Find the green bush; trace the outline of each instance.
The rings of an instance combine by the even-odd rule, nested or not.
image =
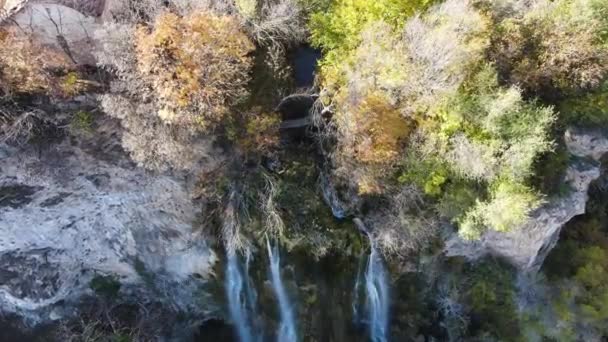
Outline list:
[[[98,295],[103,297],[107,299],[113,299],[117,297],[119,293],[121,287],[120,283],[116,277],[110,275],[106,276],[100,275],[96,275],[90,282],[90,288]]]
[[[382,21],[387,23],[395,30],[402,28],[408,18],[418,11],[422,11],[430,6],[435,0],[413,0],[409,1],[395,0],[334,0],[328,7],[315,12],[310,16],[309,27],[311,34],[311,41],[313,46],[324,49],[324,56],[321,62],[323,77],[335,77],[342,65],[349,63],[354,57],[354,51],[362,40],[361,33],[366,27],[375,22]]]
[[[559,104],[560,118],[564,125],[572,125],[594,127],[608,125],[608,81],[605,81],[599,88],[591,92],[584,93],[579,96],[567,98]]]
[[[370,23],[382,20],[388,23],[393,27],[397,29],[402,27],[407,19],[418,11],[422,11],[437,0],[414,0],[410,1],[394,0],[335,0],[330,4],[329,8],[312,14],[310,20],[311,39],[314,45],[325,50],[329,53],[325,61],[330,64],[340,61],[338,53],[348,52],[357,47],[361,39],[360,35],[364,28]]]
[[[87,132],[91,132],[93,129],[93,124],[95,120],[94,116],[91,112],[87,111],[79,111],[74,114],[72,119],[71,126],[76,129]]]
[[[506,232],[524,223],[531,211],[538,207],[542,202],[538,194],[521,184],[501,181],[493,185],[489,201],[478,201],[475,207],[467,211],[460,222],[460,235],[468,239],[476,239],[487,228],[493,229],[502,232]]]
[[[469,204],[462,207],[464,211],[458,214],[452,210],[450,216],[455,217],[460,224],[460,232],[463,237],[476,238],[487,228],[502,231],[507,231],[525,222],[528,214],[542,203],[541,196],[527,184],[534,172],[535,163],[538,158],[552,149],[551,130],[555,117],[551,108],[539,106],[534,102],[525,102],[517,88],[513,87],[506,88],[499,86],[495,69],[486,64],[464,84],[459,91],[438,108],[433,118],[438,122],[429,126],[427,135],[436,135],[436,140],[443,142],[434,150],[448,166],[450,174],[470,181],[471,190],[459,189],[460,194],[475,194],[479,185],[487,188],[481,193],[489,193],[488,198],[477,197],[475,206]],[[418,174],[433,175],[434,169],[417,170]],[[449,202],[445,201],[439,203],[443,211],[447,211]],[[449,195],[444,195],[444,199],[449,199]],[[412,163],[421,163],[414,159]]]
[[[509,267],[497,261],[488,260],[476,265],[470,266],[466,273],[469,279],[464,298],[470,309],[471,323],[469,329],[470,334],[480,339],[486,339],[502,341],[517,341],[521,340],[517,308],[515,301],[516,290],[514,285],[515,281],[515,272]]]

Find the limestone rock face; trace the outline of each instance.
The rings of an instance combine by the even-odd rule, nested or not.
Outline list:
[[[0,25],[4,22],[7,27],[12,28],[14,33],[26,35],[28,39],[33,39],[37,42],[65,54],[76,64],[87,64],[94,65],[96,61],[93,55],[94,47],[93,34],[100,24],[95,15],[101,12],[103,5],[103,0],[56,0],[51,2],[40,0],[6,0],[4,4],[0,1]]]
[[[106,143],[97,136],[86,143],[67,141],[39,150],[19,150],[0,145],[0,313],[15,313],[35,323],[58,318],[84,295],[91,294],[90,281],[95,275],[115,275],[125,289],[144,292],[153,287],[152,293],[176,308],[202,310],[195,293],[209,276],[216,257],[203,238],[193,231],[195,208],[183,182],[168,176],[150,174],[132,165],[115,143]]]
[[[502,257],[522,271],[537,271],[550,250],[554,247],[558,240],[561,227],[573,217],[584,213],[590,184],[600,176],[600,166],[599,161],[603,154],[608,152],[608,138],[599,131],[586,131],[575,129],[570,129],[565,134],[565,140],[569,151],[575,157],[566,171],[565,182],[571,189],[568,193],[558,198],[549,198],[548,203],[534,212],[528,222],[513,231],[506,233],[489,230],[477,241],[465,241],[456,234],[452,234],[446,241],[445,251],[447,256],[463,256],[472,260],[490,254]]]

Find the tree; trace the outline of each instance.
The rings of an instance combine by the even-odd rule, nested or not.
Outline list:
[[[519,90],[515,87],[505,88],[499,86],[495,70],[489,66],[484,66],[476,75],[466,82],[460,92],[447,101],[438,111],[439,126],[438,139],[446,142],[436,153],[444,156],[453,175],[481,183],[487,188],[488,198],[479,198],[476,204],[462,214],[456,221],[460,223],[460,235],[469,238],[475,238],[487,228],[505,232],[524,223],[530,213],[542,203],[541,196],[527,185],[527,181],[533,174],[534,161],[542,154],[553,149],[549,130],[555,119],[553,109],[524,101]],[[448,126],[443,123],[448,120],[452,120]]]
[[[407,19],[419,11],[423,11],[436,1],[432,0],[417,0],[413,1],[383,0],[378,1],[370,0],[338,0],[332,2],[329,8],[322,8],[311,15],[310,24],[311,38],[313,45],[324,49],[326,53],[321,63],[323,76],[328,77],[339,69],[342,64],[349,60],[353,52],[361,42],[362,37],[361,33],[371,24],[378,21],[383,21],[397,30],[401,28]]]
[[[357,38],[360,42],[346,60],[335,67],[340,69],[338,78],[323,72],[323,85],[327,94],[325,100],[335,112],[332,123],[337,137],[337,145],[334,159],[341,173],[352,181],[353,186],[359,187],[360,192],[369,192],[382,187],[373,184],[402,159],[404,148],[411,143],[411,135],[425,125],[430,112],[429,108],[455,92],[473,68],[483,57],[483,51],[487,44],[486,19],[467,2],[449,1],[432,8],[429,12],[419,17],[412,18],[403,25],[402,32],[396,31],[389,23],[382,21],[368,23]]]
[[[554,1],[544,0],[536,2],[531,6],[519,6],[514,10],[515,14],[499,19],[490,51],[491,58],[496,64],[502,79],[510,84],[521,86],[526,93],[553,100],[561,96],[574,94],[598,87],[607,75],[608,49],[606,37],[607,22],[604,15],[608,8],[605,1],[591,0],[568,0]]]
[[[461,236],[474,239],[487,229],[507,231],[523,224],[531,212],[542,204],[542,195],[528,185],[536,160],[544,153],[551,151],[553,145],[550,134],[555,118],[553,109],[526,99],[519,87],[502,84],[493,65],[485,61],[485,54],[490,44],[490,19],[469,2],[448,1],[406,21],[400,34],[387,22],[368,23],[361,31],[351,57],[339,66],[341,77],[333,78],[324,73],[323,83],[327,94],[324,100],[334,112],[330,125],[336,137],[336,146],[333,156],[335,172],[361,195],[383,195],[391,199],[398,193],[393,182],[396,169],[403,170],[397,180],[404,185],[415,185],[428,196],[436,200],[441,211],[460,226]],[[451,196],[444,191],[456,189],[458,193]]]

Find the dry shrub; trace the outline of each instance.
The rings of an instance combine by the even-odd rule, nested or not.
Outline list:
[[[227,115],[230,106],[245,95],[252,60],[248,55],[254,47],[250,40],[239,28],[238,22],[233,17],[216,15],[210,12],[201,12],[181,18],[173,13],[164,13],[158,17],[151,32],[144,28],[137,29],[136,42],[138,61],[138,71],[151,86],[157,99],[161,119],[169,123],[190,125],[195,123],[207,128],[218,123]]]
[[[371,229],[373,239],[386,257],[403,257],[418,250],[437,234],[438,223],[434,218],[434,213],[422,210],[425,206],[422,192],[414,186],[404,186],[398,192],[391,195],[387,204],[380,210],[365,218],[365,222]]]
[[[407,119],[402,118],[399,111],[395,106],[390,104],[386,98],[378,94],[368,94],[362,102],[360,107],[354,113],[354,122],[351,124],[358,130],[351,138],[356,139],[355,144],[355,157],[360,161],[366,163],[387,163],[396,159],[400,148],[400,143],[408,136],[411,131],[413,123],[407,121]]]
[[[54,73],[64,71],[73,65],[65,54],[39,44],[30,37],[14,30],[4,29],[0,28],[0,44],[2,47],[0,50],[0,90],[6,94],[11,93],[38,93],[52,95],[62,95],[60,83],[58,78],[54,76]]]
[[[281,0],[279,1],[262,1],[260,11],[260,15],[252,19],[253,26],[252,35],[256,42],[264,46],[287,46],[299,43],[306,39],[306,26],[300,4],[294,0]]]
[[[162,122],[156,115],[156,109],[153,104],[136,102],[127,97],[115,94],[107,94],[100,98],[102,107],[108,115],[120,119],[123,127],[122,145],[130,154],[133,160],[140,166],[154,170],[164,170],[171,169],[180,170],[197,169],[203,161],[209,167],[213,167],[218,161],[212,157],[214,150],[212,146],[213,140],[202,136],[183,127],[168,125]]]
[[[52,124],[48,120],[47,115],[43,111],[37,110],[23,111],[19,108],[0,104],[0,143],[7,143],[21,145],[26,143],[36,136],[40,135],[44,132],[44,128]]]
[[[248,221],[249,217],[244,205],[242,195],[234,184],[232,183],[222,216],[221,235],[225,250],[229,256],[233,256],[240,252],[244,255],[248,255],[251,250],[251,243],[244,234],[242,223]]]
[[[232,106],[245,96],[251,65],[249,54],[254,47],[234,18],[204,10],[184,16],[166,12],[161,13],[153,22],[153,26],[136,28],[134,24],[107,23],[96,34],[98,45],[97,57],[100,64],[117,75],[118,79],[112,85],[110,93],[103,97],[101,103],[106,113],[120,119],[125,130],[123,134],[123,145],[139,165],[151,169],[163,170],[169,168],[182,170],[201,167],[203,163],[212,168],[216,165],[212,146],[213,136],[204,135],[219,125],[232,121],[229,116]]]
[[[561,94],[596,88],[608,74],[608,49],[600,39],[602,27],[601,19],[595,13],[594,0],[560,1],[543,0],[534,2],[532,6],[523,7],[519,6],[510,16],[500,21],[490,51],[490,56],[495,62],[502,77],[507,83],[520,85],[526,93],[551,98]]]
[[[255,108],[250,113],[245,114],[245,132],[238,142],[239,147],[246,152],[267,153],[273,151],[279,144],[279,140],[280,116],[276,113],[265,114]]]

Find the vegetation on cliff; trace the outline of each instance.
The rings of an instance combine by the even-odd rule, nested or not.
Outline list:
[[[565,125],[601,122],[607,113],[600,108],[605,88],[607,46],[605,40],[606,21],[601,15],[606,9],[604,2],[591,1],[539,1],[526,5],[517,2],[447,1],[431,6],[430,2],[407,3],[415,8],[405,10],[390,2],[336,2],[325,12],[311,16],[312,41],[326,51],[320,70],[323,103],[335,112],[327,128],[337,140],[331,155],[335,175],[362,197],[373,195],[391,196],[405,185],[415,185],[442,216],[456,224],[462,237],[475,240],[487,229],[506,231],[517,228],[545,201],[537,180],[560,172],[559,168],[539,174],[539,162],[548,163],[557,158],[559,135]],[[369,16],[348,14],[364,10],[370,5]]]
[[[608,253],[605,187],[598,183],[588,214],[570,224],[542,272],[548,277],[535,280],[538,292],[550,297],[545,306],[524,304],[522,278],[501,261],[486,259],[477,265],[441,256],[441,233],[455,229],[464,240],[477,240],[489,231],[508,232],[518,229],[552,197],[568,193],[561,176],[570,162],[562,137],[567,125],[607,128],[608,120],[608,2],[601,0],[412,0],[299,0],[175,1],[131,0],[118,2],[91,35],[96,65],[77,64],[66,47],[61,49],[6,22],[0,29],[0,143],[22,146],[33,142],[43,146],[69,129],[93,134],[95,117],[103,112],[119,124],[122,146],[137,166],[186,178],[202,208],[200,228],[227,250],[254,253],[268,236],[275,236],[288,251],[324,263],[352,261],[367,247],[350,219],[359,217],[397,274],[418,270],[411,288],[394,278],[406,302],[426,313],[437,312],[438,324],[396,304],[399,323],[411,322],[402,334],[412,335],[439,327],[438,338],[504,341],[547,338],[569,340],[608,335],[607,261]],[[309,89],[295,89],[290,57],[302,43],[321,50],[315,84]],[[293,119],[278,110],[282,97],[296,93],[316,99],[303,130],[281,130],[281,120]],[[308,279],[308,308],[319,308],[315,282]],[[333,272],[351,275],[355,269],[324,265]],[[64,109],[87,100],[88,108]]]

